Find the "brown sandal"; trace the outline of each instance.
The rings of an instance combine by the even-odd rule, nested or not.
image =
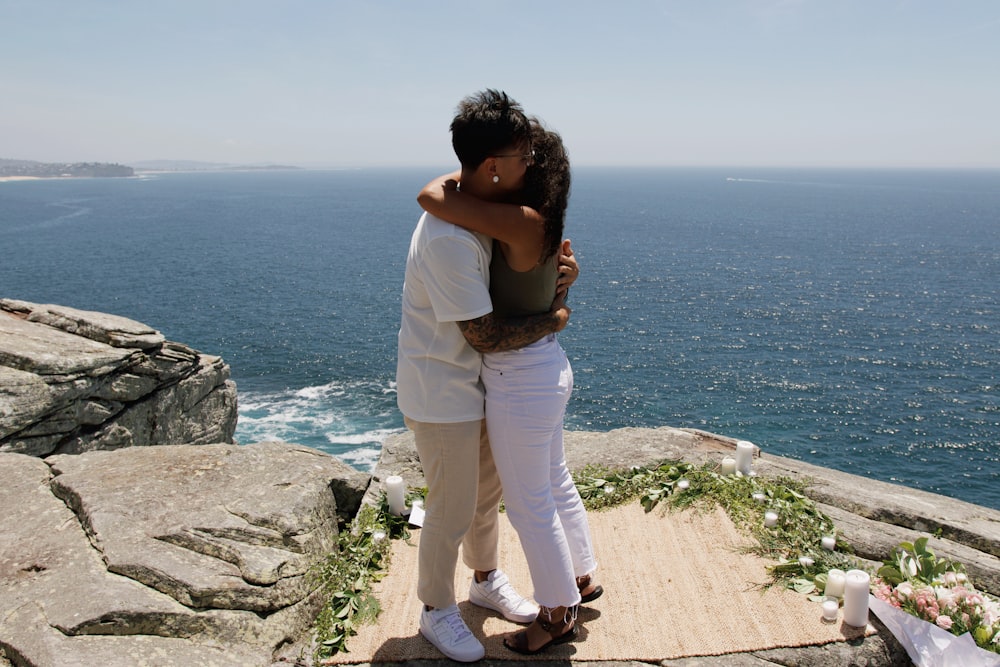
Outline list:
[[[575,606],[569,608],[561,607],[552,608],[540,607],[539,615],[528,628],[509,635],[504,639],[504,645],[510,650],[527,655],[534,655],[552,646],[562,644],[570,641],[577,637],[578,631],[576,624],[577,609]],[[529,636],[532,628],[538,626],[549,638],[544,644],[531,650]],[[558,610],[563,610],[562,619],[559,623],[551,621],[554,614],[558,616]],[[543,620],[544,615],[550,620]]]
[[[597,599],[603,594],[604,590],[601,585],[592,583],[592,578],[589,574],[576,578],[576,584],[581,596],[581,603],[587,603]]]

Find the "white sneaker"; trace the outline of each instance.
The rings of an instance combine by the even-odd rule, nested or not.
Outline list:
[[[518,594],[510,583],[506,575],[498,569],[493,571],[485,581],[477,583],[474,576],[469,593],[469,601],[473,604],[500,612],[507,619],[516,623],[531,623],[538,615],[539,607],[531,601]]]
[[[484,648],[471,632],[462,619],[457,604],[449,607],[422,611],[419,624],[420,633],[445,655],[453,660],[461,662],[473,662],[482,659],[485,654]]]

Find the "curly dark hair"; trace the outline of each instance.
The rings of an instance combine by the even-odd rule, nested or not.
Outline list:
[[[535,156],[534,161],[525,174],[525,185],[522,191],[521,203],[538,211],[545,220],[543,261],[549,259],[558,249],[562,239],[571,183],[570,165],[568,155],[560,135],[554,131],[547,129],[537,118],[531,117],[529,121],[531,129],[531,141]]]
[[[528,142],[531,132],[528,121],[521,106],[502,91],[488,89],[469,96],[460,102],[450,127],[453,148],[463,168],[476,169],[488,157],[503,149]]]

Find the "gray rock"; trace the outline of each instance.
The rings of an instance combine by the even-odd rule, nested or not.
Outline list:
[[[278,647],[307,634],[323,601],[309,569],[332,549],[339,525],[355,514],[370,477],[321,452],[283,442],[240,446],[227,444],[144,447],[40,458],[16,454],[0,454],[0,535],[0,639],[17,665],[268,665]]]
[[[233,441],[237,416],[237,394],[235,384],[229,379],[230,369],[220,358],[200,353],[178,343],[165,341],[162,335],[147,326],[122,317],[67,308],[6,299],[0,301],[0,451],[40,456],[156,444],[201,444]]]
[[[107,344],[113,347],[147,349],[152,349],[164,344],[164,338],[160,333],[145,325],[120,316],[53,305],[40,306],[26,302],[7,301],[11,311],[23,313],[28,321],[41,323],[53,328],[62,330],[72,334]]]

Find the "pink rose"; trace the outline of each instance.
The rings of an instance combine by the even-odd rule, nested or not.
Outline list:
[[[893,603],[893,589],[887,584],[878,580],[878,582],[873,583],[871,592],[878,599],[889,603]]]
[[[941,628],[945,630],[950,630],[952,626],[953,622],[949,616],[943,614],[936,617],[935,623]]]

